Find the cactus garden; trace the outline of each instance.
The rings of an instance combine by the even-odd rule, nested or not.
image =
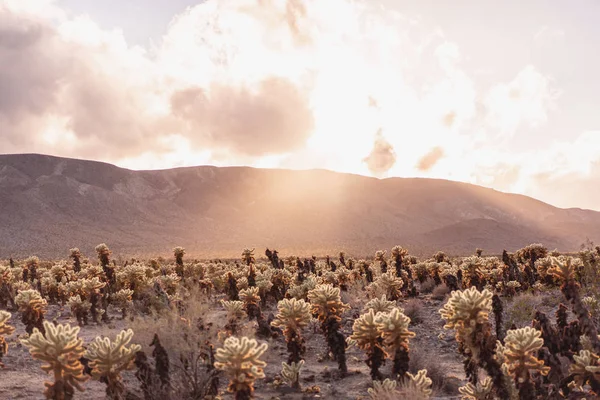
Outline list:
[[[400,246],[359,258],[344,254],[303,257],[279,254],[276,250],[243,249],[237,259],[204,259],[188,257],[183,247],[176,247],[170,256],[153,259],[116,258],[106,244],[97,245],[95,254],[85,255],[76,248],[65,252],[65,260],[13,259],[0,261],[0,397],[8,399],[132,399],[147,400],[170,399],[461,399],[468,400],[519,399],[591,399],[600,397],[600,291],[600,247],[587,244],[577,253],[562,254],[535,243],[512,253],[486,256],[480,248],[471,256],[453,256],[439,252],[429,257],[416,257]]]

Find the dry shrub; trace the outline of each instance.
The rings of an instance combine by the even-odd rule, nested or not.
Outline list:
[[[432,387],[434,391],[434,394],[440,392],[451,395],[458,394],[458,385],[455,379],[446,376],[445,372],[446,368],[439,362],[439,356],[433,352],[422,349],[413,345],[411,348],[410,353],[409,372],[415,374],[420,370],[427,369],[427,375],[432,381]]]
[[[436,300],[444,300],[451,290],[444,284],[435,287],[432,292],[432,298]]]
[[[401,305],[404,310],[404,314],[411,319],[411,324],[414,325],[422,322],[423,318],[422,319],[423,311],[423,305],[421,300],[416,299],[412,299]]]
[[[185,309],[181,311],[173,310],[163,312],[160,316],[137,317],[132,323],[132,327],[136,333],[136,339],[143,347],[143,351],[147,354],[152,354],[151,344],[155,333],[159,338],[161,343],[168,353],[170,362],[170,378],[173,396],[170,398],[200,399],[209,398],[208,393],[214,383],[213,379],[217,373],[212,367],[212,361],[211,345],[217,346],[217,326],[222,326],[217,323],[212,324],[208,317],[211,306],[211,302],[203,294],[193,293],[185,302]]]
[[[522,293],[512,298],[512,301],[509,302],[505,313],[506,328],[510,328],[513,324],[518,328],[522,328],[531,325],[536,310],[541,304],[541,297],[528,293]]]
[[[552,289],[550,290],[544,290],[538,295],[541,306],[542,305],[549,308],[553,308],[557,307],[562,302],[564,302],[564,298],[561,293],[559,289]]]
[[[424,282],[420,284],[420,292],[425,294],[426,293],[431,293],[436,287],[435,281],[433,279],[429,278],[426,278],[428,279]]]

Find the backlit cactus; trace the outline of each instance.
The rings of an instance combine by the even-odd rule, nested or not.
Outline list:
[[[83,366],[79,360],[84,355],[83,340],[78,337],[80,327],[72,327],[68,324],[64,325],[54,325],[50,322],[44,321],[45,334],[42,334],[36,327],[29,338],[21,340],[22,344],[27,347],[33,358],[45,363],[40,367],[48,374],[53,373],[54,382],[45,382],[46,389],[44,393],[47,399],[63,399],[68,400],[73,398],[75,390],[83,391],[82,383],[86,381],[87,377],[83,375]]]
[[[240,300],[243,301],[245,310],[249,318],[251,319],[260,317],[261,313],[259,304],[261,299],[259,293],[259,287],[249,287],[246,289],[242,289],[239,293]]]
[[[343,373],[347,373],[346,356],[345,352],[346,348],[346,341],[344,336],[340,331],[340,322],[342,313],[349,307],[341,301],[340,293],[340,289],[329,285],[319,285],[309,292],[307,296],[311,303],[312,311],[321,322],[321,328],[326,337],[329,349],[338,363],[339,370]]]
[[[15,330],[14,326],[11,325],[7,322],[11,319],[11,314],[5,311],[0,310],[0,367],[3,367],[4,365],[2,361],[3,356],[7,354],[8,350],[8,344],[5,339],[5,337],[11,335]]]
[[[15,298],[15,302],[18,307],[19,312],[21,312],[22,316],[21,320],[26,327],[26,332],[30,334],[34,332],[34,327],[44,333],[44,316],[46,312],[47,302],[38,291],[31,289],[20,291]]]
[[[514,379],[521,399],[535,399],[535,388],[531,376],[532,373],[538,373],[542,375],[547,375],[551,368],[544,365],[544,361],[537,359],[537,353],[542,347],[544,343],[540,331],[530,327],[507,331],[506,335],[503,355],[508,372]]]
[[[353,328],[353,332],[350,339],[356,342],[358,347],[366,352],[367,356],[366,364],[370,367],[371,373],[371,378],[378,381],[381,377],[379,369],[384,362],[387,354],[384,352],[382,344],[383,340],[379,328],[377,316],[371,308],[368,312],[362,315],[354,321]]]
[[[393,356],[394,360],[392,372],[396,375],[404,376],[408,372],[409,356],[409,339],[415,337],[415,333],[409,330],[410,318],[403,314],[400,309],[396,308],[389,313],[384,313],[378,314],[376,320],[378,331],[383,339],[383,344],[388,353]]]
[[[467,331],[471,330],[476,323],[482,323],[488,320],[489,314],[492,310],[492,293],[486,290],[480,291],[473,287],[463,291],[453,291],[449,300],[439,312],[446,323],[444,328],[449,329],[454,329],[462,335]]]
[[[427,376],[427,370],[423,369],[418,371],[416,375],[410,374],[412,373],[407,373],[407,378],[403,382],[401,389],[401,394],[404,398],[408,398],[416,400],[428,400],[430,397],[433,391],[431,388],[432,384],[432,380]]]
[[[478,383],[475,385],[469,382],[466,385],[459,388],[459,392],[461,395],[461,400],[493,400],[492,389],[492,381],[490,377],[486,377],[483,381]]]
[[[272,326],[282,329],[286,339],[289,356],[288,363],[298,362],[302,359],[305,352],[304,338],[302,336],[302,330],[307,326],[311,319],[310,308],[310,304],[302,300],[293,299],[283,299],[278,304],[278,312],[275,319],[271,323]]]
[[[92,376],[96,379],[104,381],[107,386],[106,393],[108,398],[112,400],[119,400],[125,397],[125,390],[120,373],[125,370],[132,369],[134,365],[135,353],[141,350],[141,346],[136,344],[129,345],[134,333],[131,329],[120,332],[112,342],[109,338],[102,338],[98,337],[90,343],[85,353],[85,357],[89,359],[89,365],[92,370]]]
[[[282,365],[281,378],[286,382],[294,389],[300,389],[299,379],[301,370],[305,362],[303,359],[298,362],[293,362],[290,364],[283,362]]]
[[[73,316],[77,319],[79,326],[88,325],[88,315],[91,308],[91,304],[86,300],[82,300],[81,295],[75,295],[77,296],[70,297],[67,303],[70,309]]]
[[[255,380],[265,378],[263,369],[267,364],[259,358],[266,352],[269,346],[265,343],[259,345],[256,340],[245,337],[231,337],[225,340],[222,348],[217,349],[215,356],[215,369],[223,370],[230,380],[228,390],[234,393],[236,400],[246,400],[253,397],[254,387]]]
[[[600,365],[599,356],[588,350],[581,350],[579,353],[573,356],[574,363],[569,367],[569,373],[572,378],[572,380],[569,386],[580,391],[584,391],[584,386],[589,385],[593,395],[597,396],[600,395]]]
[[[380,312],[385,313],[391,312],[396,307],[396,303],[392,301],[387,300],[386,295],[382,295],[381,297],[376,297],[367,302],[363,308],[363,312],[368,312],[371,308],[376,314]]]
[[[384,381],[373,381],[373,388],[369,388],[368,393],[370,396],[371,400],[395,400],[400,398],[400,392],[397,391],[397,381],[389,379],[385,379]]]
[[[395,273],[390,271],[386,273],[381,274],[369,287],[372,292],[377,294],[381,293],[385,294],[387,298],[394,301],[399,299],[402,295],[402,289],[404,282],[401,278],[397,277]]]

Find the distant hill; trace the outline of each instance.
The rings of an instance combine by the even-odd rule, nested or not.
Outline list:
[[[275,248],[284,254],[333,254],[341,249],[355,256],[372,255],[376,249],[388,249],[397,244],[408,247],[411,253],[428,255],[439,249],[454,254],[471,254],[477,246],[489,254],[506,249],[510,251],[538,241],[551,249],[576,250],[587,238],[600,242],[600,213],[582,209],[561,209],[522,195],[508,194],[473,185],[443,180],[403,178],[378,179],[321,170],[300,171],[206,166],[150,171],[132,171],[104,163],[31,154],[17,155],[0,155],[0,257],[36,255],[46,257],[66,257],[70,247],[78,247],[89,256],[94,256],[93,247],[105,241],[116,254],[133,255],[170,255],[172,247],[180,245],[194,256],[238,256],[245,247],[257,247],[257,254],[262,254],[265,247]]]

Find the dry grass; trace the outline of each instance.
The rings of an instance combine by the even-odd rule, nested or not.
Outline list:
[[[444,284],[435,287],[432,292],[432,298],[436,300],[444,300],[446,297],[450,292],[449,288]]]
[[[415,374],[422,369],[427,369],[427,375],[432,381],[432,387],[435,393],[444,393],[450,395],[458,394],[458,387],[454,379],[447,377],[445,367],[439,362],[439,358],[434,353],[412,346],[410,352],[409,372]]]
[[[403,304],[404,314],[410,318],[413,325],[417,324],[423,321],[423,305],[421,300],[415,299],[411,299]]]
[[[518,328],[530,326],[536,311],[542,302],[540,297],[529,293],[523,293],[517,295],[510,300],[505,309],[505,314],[506,328],[509,329],[513,324]]]
[[[424,294],[431,293],[436,287],[435,282],[433,279],[429,278],[426,281],[421,284],[420,285],[420,292]]]
[[[146,354],[152,354],[151,342],[156,332],[162,345],[169,354],[171,383],[174,396],[171,398],[200,399],[205,398],[211,379],[211,371],[207,366],[212,364],[210,350],[210,343],[217,345],[217,323],[206,319],[210,309],[216,307],[202,295],[195,293],[186,300],[186,308],[180,313],[174,310],[165,311],[157,316],[137,317],[132,323],[132,327],[136,333],[136,339]],[[210,315],[214,315],[213,311]]]

